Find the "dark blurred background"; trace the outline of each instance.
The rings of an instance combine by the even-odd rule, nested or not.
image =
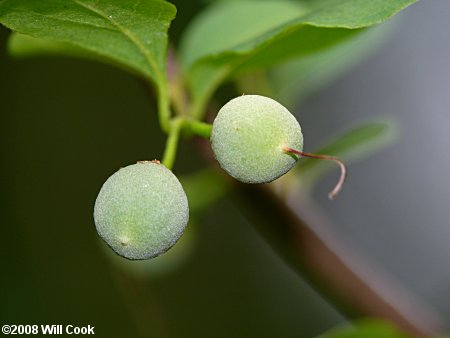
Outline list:
[[[193,220],[186,238],[171,256],[158,258],[148,266],[127,264],[104,248],[96,233],[92,217],[93,204],[103,181],[119,167],[144,159],[160,158],[165,140],[157,125],[153,100],[142,83],[130,75],[106,65],[87,61],[54,57],[14,60],[5,54],[6,30],[2,28],[0,53],[1,209],[1,244],[0,315],[2,324],[56,324],[93,325],[99,337],[312,337],[346,320],[285,264],[259,236],[230,199],[224,199]],[[318,146],[326,136],[336,133],[354,123],[378,115],[393,115],[398,121],[400,140],[392,146],[351,166],[348,183],[338,201],[328,202],[325,193],[336,177],[328,175],[314,192],[314,199],[334,222],[334,229],[350,246],[377,263],[444,316],[450,319],[450,180],[449,128],[450,124],[450,2],[443,0],[419,2],[396,17],[393,31],[381,48],[342,77],[300,103],[296,113],[302,125],[308,150]],[[190,144],[182,144],[175,170],[182,177],[205,165]],[[179,34],[189,12],[203,5],[178,2],[179,16],[173,28],[173,35]]]

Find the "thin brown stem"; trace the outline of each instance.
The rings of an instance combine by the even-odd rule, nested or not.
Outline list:
[[[341,190],[344,184],[347,175],[347,171],[345,163],[343,161],[336,157],[326,155],[318,154],[314,154],[300,151],[289,147],[286,147],[282,150],[287,153],[291,153],[302,156],[317,159],[333,161],[339,165],[341,173],[339,180],[335,186],[330,192],[328,196],[330,199],[334,199]]]

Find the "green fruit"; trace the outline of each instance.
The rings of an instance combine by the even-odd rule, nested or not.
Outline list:
[[[120,255],[129,259],[146,259],[158,256],[165,252],[174,245],[183,233],[189,219],[189,211],[187,197],[177,177],[168,169],[157,161],[150,162],[139,162],[121,169],[108,178],[102,187],[96,200],[94,210],[94,219],[98,233],[113,250]]]
[[[253,95],[244,95],[231,100],[221,108],[213,124],[211,139],[212,148],[215,156],[222,168],[237,180],[247,183],[265,183],[273,181],[291,169],[298,159],[298,157],[285,151],[286,148],[293,148],[301,151],[303,147],[303,137],[300,126],[296,119],[284,106],[272,99],[263,96]]]

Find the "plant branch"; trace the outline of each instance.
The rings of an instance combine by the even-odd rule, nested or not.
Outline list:
[[[157,86],[157,91],[158,113],[158,118],[161,128],[165,133],[169,132],[171,127],[170,124],[171,113],[170,108],[170,100],[168,94],[168,89],[166,85]]]
[[[210,124],[194,120],[190,120],[185,118],[179,117],[175,117],[170,122],[170,126],[168,136],[165,147],[164,156],[163,154],[162,164],[166,166],[168,169],[172,169],[174,162],[175,162],[179,139],[182,131],[199,136],[203,138],[209,138],[211,134],[212,129],[212,125]]]
[[[343,315],[350,319],[362,317],[378,317],[389,321],[404,331],[418,337],[436,336],[446,332],[446,324],[439,314],[417,299],[403,287],[374,265],[361,257],[361,253],[353,251],[331,231],[332,225],[317,208],[299,195],[291,195],[289,199],[281,197],[276,191],[278,187],[274,184],[262,185],[245,184],[232,180],[227,175],[223,178],[233,182],[236,189],[233,200],[251,219],[254,226],[279,255],[304,279]],[[211,164],[217,166],[208,143],[198,141],[200,151]]]
[[[328,301],[349,319],[368,316],[387,319],[406,332],[418,337],[425,337],[444,333],[445,321],[434,311],[418,300],[404,288],[362,257],[360,253],[353,251],[331,232],[331,225],[317,208],[298,197],[285,202],[272,190],[270,185],[262,186],[239,184],[237,192],[256,228],[285,261],[304,278]]]
[[[186,125],[185,129],[190,132],[200,137],[209,139],[211,135],[212,131],[212,125],[208,123],[203,122],[194,120],[186,120],[185,125]]]
[[[169,46],[168,51],[168,60],[167,64],[168,72],[168,77],[170,93],[170,97],[173,104],[174,112],[179,116],[186,116],[188,108],[188,100],[184,86],[183,80],[181,75],[179,63],[177,61],[175,50],[173,46]]]
[[[180,118],[176,118],[171,121],[170,125],[169,134],[167,139],[164,153],[162,161],[162,164],[168,168],[168,169],[172,169],[176,156],[178,145],[179,138],[181,130],[184,120]]]

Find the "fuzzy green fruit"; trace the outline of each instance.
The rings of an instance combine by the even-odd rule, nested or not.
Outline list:
[[[98,233],[113,250],[120,255],[129,259],[146,259],[155,257],[165,252],[174,245],[183,233],[188,221],[189,211],[187,197],[177,177],[168,169],[157,161],[150,162],[139,162],[121,169],[108,178],[102,187],[96,200],[94,210],[94,219]]]
[[[244,95],[231,100],[221,108],[213,124],[211,143],[214,154],[223,169],[236,179],[245,183],[265,183],[273,181],[291,169],[298,159],[295,155],[286,153],[283,149],[292,148],[302,151],[303,145],[303,137],[300,126],[296,119],[286,108],[276,101],[267,97],[255,95]]]

